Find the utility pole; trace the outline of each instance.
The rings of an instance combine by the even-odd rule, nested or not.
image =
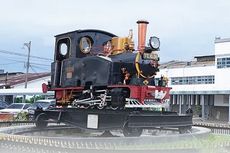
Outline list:
[[[25,83],[25,88],[27,88],[28,77],[29,67],[30,63],[29,65],[30,54],[31,42],[30,40],[29,43],[24,43],[24,46],[26,46],[28,50],[28,53],[26,66],[26,70]]]
[[[30,61],[30,53],[31,45],[31,41],[28,42],[30,43],[24,43],[24,46],[26,46],[28,50],[28,54],[27,58],[26,69],[25,82],[25,90],[27,88],[28,76],[29,68],[30,64],[29,59]],[[25,94],[23,97],[23,102],[25,102]]]
[[[7,82],[8,80],[8,72],[6,72],[5,81],[5,89],[8,88]]]

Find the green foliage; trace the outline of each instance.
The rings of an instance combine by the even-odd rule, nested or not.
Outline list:
[[[14,101],[16,103],[21,103],[23,101],[23,97],[16,97]]]
[[[202,107],[200,105],[196,105],[195,107],[194,114],[199,115],[201,112]]]
[[[27,99],[24,101],[27,103],[33,103],[38,100],[43,99],[45,99],[45,96],[43,95],[39,95],[35,96],[31,97],[33,98]],[[15,103],[22,103],[23,101],[23,97],[16,97],[15,99]]]
[[[38,100],[45,99],[45,96],[43,95],[39,95],[37,96],[33,96],[33,97],[29,99],[29,103],[33,103]]]
[[[18,113],[16,117],[15,116],[14,121],[28,121],[28,113],[26,112],[22,112]]]

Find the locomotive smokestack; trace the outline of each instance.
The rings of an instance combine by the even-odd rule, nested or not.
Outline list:
[[[150,22],[143,20],[139,20],[137,21],[138,27],[138,52],[139,50],[142,54],[144,52],[145,46],[146,38],[147,24]]]

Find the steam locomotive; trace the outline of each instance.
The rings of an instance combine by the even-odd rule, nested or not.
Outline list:
[[[159,69],[159,60],[158,53],[160,45],[159,37],[150,37],[148,45],[146,47],[146,41],[147,21],[139,20],[141,21],[137,21],[138,27],[138,45],[136,50],[133,39],[133,31],[130,29],[128,37],[119,37],[111,33],[99,30],[94,30],[90,29],[86,30],[79,30],[62,34],[56,36],[54,61],[51,65],[51,82],[43,86],[44,93],[48,90],[55,91],[55,97],[57,101],[57,105],[64,106],[70,106],[87,109],[89,108],[104,109],[104,108],[109,109],[140,108],[153,107],[169,100],[169,94],[170,88],[163,85],[163,78],[156,80],[155,76]]]
[[[43,92],[54,91],[56,100],[57,107],[46,110],[35,110],[34,119],[38,128],[45,128],[50,121],[62,122],[66,124],[85,129],[102,130],[122,129],[124,136],[140,136],[143,129],[156,128],[177,128],[181,134],[190,129],[192,125],[192,114],[179,114],[161,109],[164,104],[169,100],[169,92],[171,88],[167,87],[167,83],[164,77],[159,78],[155,78],[156,74],[159,70],[159,60],[158,53],[160,45],[159,38],[151,36],[147,46],[146,41],[147,21],[137,21],[138,27],[138,44],[136,50],[133,39],[133,31],[130,29],[128,37],[119,37],[111,33],[99,30],[79,30],[62,34],[56,36],[54,61],[51,65],[51,81],[46,84],[42,84]]]

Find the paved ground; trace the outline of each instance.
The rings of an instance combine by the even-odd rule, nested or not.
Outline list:
[[[176,149],[170,150],[172,149],[166,150],[131,150],[133,149],[125,150],[101,150],[89,149],[85,150],[81,149],[70,149],[55,147],[46,147],[38,145],[23,144],[19,143],[5,142],[0,142],[0,152],[3,153],[228,153],[230,152],[230,148],[221,148],[217,150],[207,150],[209,151],[202,149],[199,150],[195,149]]]
[[[170,144],[175,143],[174,141],[178,141],[176,140],[170,140],[170,142],[166,143],[160,143],[160,146],[156,147],[159,149],[153,148],[154,146],[140,146],[143,148],[138,149],[138,148],[134,146],[134,147],[131,146],[124,149],[120,148],[107,149],[105,148],[101,149],[102,147],[99,146],[100,149],[79,149],[69,147],[67,148],[61,146],[62,144],[55,145],[51,146],[46,146],[43,144],[36,144],[25,143],[19,140],[17,142],[13,141],[1,140],[1,133],[0,136],[0,153],[230,153],[230,146],[228,142],[228,140],[230,141],[229,137],[224,136],[223,138],[222,136],[217,138],[213,137],[209,137],[208,140],[201,140],[200,138],[194,137],[194,140],[189,140],[187,144],[184,139],[182,141],[180,137],[179,148],[176,143],[177,149],[174,149],[170,148]],[[200,122],[210,123],[210,120],[209,122],[205,121],[201,121],[197,120]],[[183,146],[183,148],[187,148],[189,149],[184,149],[180,148],[180,146]],[[228,143],[228,145],[225,144]],[[199,147],[202,146],[202,148]],[[213,145],[218,145],[216,146]],[[199,149],[196,148],[201,148]]]
[[[91,149],[85,149],[87,150],[79,149],[70,149],[55,147],[46,147],[39,145],[34,145],[21,143],[5,142],[0,142],[0,152],[3,153],[131,153],[129,152],[134,153],[202,153],[198,150],[194,149],[186,149],[168,150],[131,150],[133,149],[125,150],[105,150],[97,149],[99,150]]]

